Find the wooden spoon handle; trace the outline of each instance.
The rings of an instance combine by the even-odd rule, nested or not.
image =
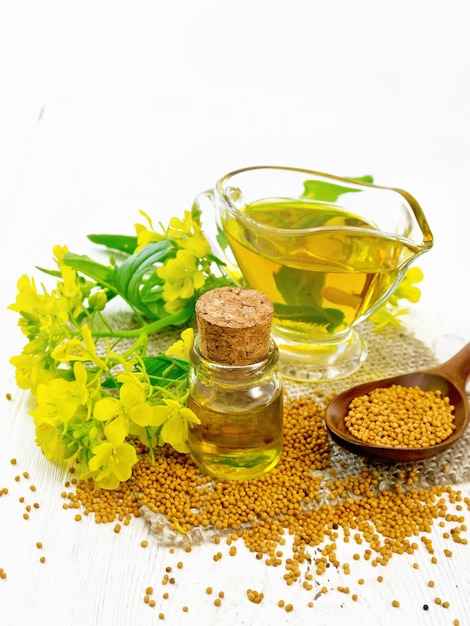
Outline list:
[[[464,389],[467,381],[470,376],[470,343],[469,343],[452,357],[439,366],[431,370],[432,372],[440,375],[452,381],[457,386]]]

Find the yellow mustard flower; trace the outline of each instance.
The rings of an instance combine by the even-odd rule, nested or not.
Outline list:
[[[61,267],[64,265],[63,260],[64,256],[69,252],[69,250],[68,246],[55,245],[54,247],[53,245],[53,251],[54,257],[58,266]]]
[[[176,400],[168,399],[163,399],[164,404],[155,407],[158,425],[161,425],[160,436],[162,441],[171,445],[177,451],[183,453],[189,452],[189,448],[187,442],[189,424],[200,424],[200,420],[192,410],[186,407]]]
[[[133,432],[133,425],[142,428],[158,425],[158,417],[154,406],[148,404],[144,386],[135,382],[133,383],[129,382],[122,384],[119,394],[119,398],[103,398],[97,401],[94,407],[93,416],[99,421],[107,423],[104,429],[105,434],[108,439],[122,442],[130,432]]]
[[[191,234],[193,227],[193,221],[191,213],[189,211],[185,211],[183,220],[175,216],[170,218],[169,225],[167,229],[167,234],[176,239],[182,238],[186,235]]]
[[[41,449],[46,458],[52,461],[57,461],[66,458],[66,447],[62,435],[62,430],[59,425],[51,420],[39,421],[36,424],[36,428],[35,432],[36,436],[36,443]]]
[[[83,311],[83,293],[82,284],[76,280],[76,271],[67,266],[61,267],[62,278],[62,282],[58,282],[57,289],[58,294],[68,302],[68,308],[71,316],[75,318]]]
[[[194,339],[194,332],[192,328],[186,328],[181,334],[181,338],[174,343],[166,350],[165,354],[168,356],[175,356],[190,362],[190,353],[193,345]]]
[[[87,386],[87,373],[82,363],[75,363],[74,368],[75,381],[67,381],[62,378],[54,378],[47,383],[40,383],[37,388],[37,407],[30,411],[36,426],[36,441],[48,459],[56,460],[65,456],[65,445],[62,435],[68,422],[80,412],[88,413],[87,405],[89,397]]]
[[[170,218],[169,226],[167,230],[167,235],[177,240],[178,246],[189,251],[198,258],[205,257],[210,251],[210,245],[202,232],[199,223],[193,219],[191,212],[185,211],[183,220],[177,217]]]
[[[179,299],[187,299],[192,297],[196,290],[200,289],[204,285],[205,279],[203,272],[198,269],[197,258],[190,252],[186,250],[179,250],[174,258],[170,259],[163,265],[157,269],[157,275],[165,281],[163,288],[163,297],[165,301],[170,302]]]
[[[418,302],[421,295],[421,290],[414,284],[421,282],[425,276],[419,267],[410,267],[401,282],[389,299],[370,316],[370,320],[375,324],[375,329],[378,330],[386,326],[400,326],[401,322],[399,317],[408,313],[410,309],[404,308],[400,308],[400,301],[407,300],[412,303]]]
[[[57,332],[57,329],[65,326],[68,320],[68,302],[62,298],[58,298],[55,292],[39,294],[36,288],[34,279],[24,275],[18,280],[17,287],[18,291],[15,303],[8,306],[8,309],[18,312],[23,316],[19,324],[24,334],[31,336],[32,328],[45,332]]]
[[[92,448],[93,455],[88,462],[89,469],[94,475],[94,481],[97,488],[102,488],[111,490],[117,488],[121,482],[127,481],[132,476],[132,468],[138,461],[135,449],[130,443],[108,440],[97,445]]]
[[[25,390],[29,389],[34,396],[36,394],[38,385],[42,383],[47,383],[51,380],[56,377],[56,368],[50,368],[50,359],[45,352],[37,351],[28,343],[22,353],[22,354],[15,356],[10,359],[10,364],[15,367],[15,376],[18,387]]]
[[[180,298],[175,299],[164,303],[164,308],[167,313],[171,315],[176,314],[183,310],[188,304],[187,300]]]
[[[424,277],[422,270],[418,267],[413,266],[407,270],[403,279],[400,283],[390,299],[391,304],[396,304],[400,299],[405,299],[412,303],[418,302],[422,293],[419,288],[414,285],[422,281]]]
[[[82,335],[82,339],[74,338],[63,340],[52,352],[52,358],[60,363],[64,363],[76,361],[91,362],[95,364],[102,370],[107,370],[108,366],[107,360],[109,356],[103,357],[99,356],[96,349],[96,345],[94,341],[89,326],[84,323],[81,329]]]
[[[398,310],[390,309],[385,305],[384,305],[378,309],[370,316],[370,320],[375,324],[375,330],[379,330],[387,326],[392,326],[397,327],[401,325],[401,320],[398,318],[408,313],[408,309],[402,309]]]
[[[70,420],[76,413],[79,407],[87,404],[89,396],[87,385],[87,374],[84,366],[80,363],[74,363],[74,369],[75,381],[68,381],[61,378],[54,378],[46,384],[39,384],[37,390],[37,407],[29,413],[38,418],[38,419],[53,416],[64,423]]]
[[[139,251],[147,245],[153,242],[157,242],[165,239],[165,235],[155,232],[153,226],[152,221],[148,214],[141,210],[138,212],[147,220],[148,226],[143,225],[138,223],[134,225],[137,237],[137,244],[136,251]]]

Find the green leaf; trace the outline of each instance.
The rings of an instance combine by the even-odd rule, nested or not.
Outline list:
[[[222,251],[225,251],[229,245],[224,231],[220,226],[219,224],[216,224],[217,231],[216,236],[216,240]]]
[[[140,293],[140,297],[141,301],[147,303],[159,301],[164,303],[162,294],[163,290],[164,281],[155,272],[151,273],[143,284]]]
[[[50,270],[39,266],[35,266],[38,270],[55,278],[56,278],[60,279],[62,276],[61,272],[58,270]]]
[[[101,264],[95,261],[86,255],[78,255],[71,253],[66,253],[63,258],[65,264],[93,279],[101,285],[106,286],[113,290],[114,288],[113,273],[113,269],[107,266]]]
[[[308,180],[304,182],[304,190],[302,197],[313,199],[325,202],[336,202],[341,194],[351,192],[357,192],[362,191],[359,189],[345,186],[323,181],[315,180]]]
[[[191,363],[173,356],[172,357],[162,354],[156,356],[143,358],[143,363],[146,371],[152,384],[159,387],[167,387],[177,382],[186,381]]]
[[[87,239],[96,244],[105,246],[108,248],[129,254],[133,254],[137,246],[137,237],[124,235],[102,234],[89,234]]]
[[[141,293],[147,280],[154,281],[152,270],[154,266],[162,262],[171,255],[174,249],[172,244],[165,240],[149,244],[140,251],[127,257],[120,265],[113,268],[97,263],[89,257],[67,253],[64,257],[64,263],[93,279],[102,286],[108,288],[111,292],[120,296],[135,310],[153,319],[159,319],[167,314],[159,297],[147,304],[141,298]]]
[[[313,324],[327,328],[327,332],[333,332],[337,327],[341,325],[344,319],[344,314],[338,309],[326,307],[321,307],[310,305],[309,307],[292,305],[276,304],[274,306],[275,316],[281,318],[285,318],[291,322],[299,322],[307,324]]]
[[[333,332],[344,320],[344,314],[339,309],[323,307],[321,294],[324,286],[324,274],[300,273],[297,269],[284,266],[274,275],[277,288],[287,304],[274,304],[275,316],[288,319],[293,322],[300,322],[308,324],[313,324],[325,327],[329,332]]]
[[[370,184],[373,184],[374,180],[373,176],[369,175],[365,175],[361,177],[351,177],[351,179],[358,182],[362,182]]]
[[[114,377],[109,377],[105,379],[104,379],[101,384],[103,388],[110,389],[116,389],[120,386],[119,385]]]
[[[171,256],[169,253],[175,251],[173,246],[168,240],[163,240],[158,242],[150,243],[137,253],[130,256],[120,265],[114,268],[114,283],[119,293],[129,302],[140,308],[141,312],[148,313],[147,307],[143,306],[140,296],[140,290],[146,275],[152,267],[163,262]]]
[[[359,192],[362,190],[356,188],[320,180],[308,180],[304,182],[304,192],[301,197],[309,198],[325,202],[336,202],[341,194],[348,193]],[[371,175],[366,175],[362,177],[354,177],[350,179],[353,181],[371,183],[374,181]]]

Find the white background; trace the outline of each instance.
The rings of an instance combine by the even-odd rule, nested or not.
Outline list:
[[[58,494],[62,478],[45,464],[34,445],[26,398],[16,393],[13,405],[4,400],[6,391],[14,392],[14,373],[7,360],[22,349],[23,340],[16,326],[16,315],[4,309],[15,299],[15,284],[21,273],[33,274],[35,265],[51,267],[52,245],[63,244],[78,253],[90,252],[85,235],[94,232],[132,233],[140,208],[163,222],[189,208],[194,197],[228,171],[249,165],[272,164],[297,166],[343,175],[372,174],[378,184],[402,187],[414,195],[423,208],[435,236],[435,248],[418,262],[425,274],[422,302],[415,306],[406,323],[444,360],[470,339],[469,239],[470,119],[469,85],[470,71],[469,3],[464,0],[351,0],[227,1],[217,0],[148,1],[0,0],[0,354],[1,398],[0,481],[11,473],[8,458],[21,455],[42,477],[44,490]],[[75,546],[74,559],[42,571],[44,590],[58,589],[51,599],[35,589],[38,574],[22,551],[24,531],[12,522],[10,553],[0,553],[0,567],[10,568],[9,588],[0,580],[0,610],[21,604],[20,578],[29,599],[18,614],[9,613],[5,624],[16,626],[34,618],[37,624],[129,624],[132,609],[118,603],[129,583],[119,577],[126,569],[111,545],[115,538],[91,526],[78,538],[75,525],[60,521],[72,536],[59,538],[60,550]],[[115,608],[102,608],[92,590],[86,603],[77,590],[87,585],[87,558],[102,576],[92,551],[103,542],[110,583],[98,589],[114,597]],[[389,616],[377,597],[354,615],[371,624],[431,622],[432,616]],[[257,618],[233,607],[231,613],[205,616],[205,623],[258,624]],[[317,623],[340,623],[344,616],[331,599],[331,608],[316,617]],[[11,512],[0,500],[1,528]],[[42,523],[54,525],[53,505]],[[277,611],[268,619],[288,620]],[[292,615],[289,623],[300,624],[301,616]],[[157,550],[155,561],[165,562]],[[152,623],[147,612],[143,623]]]

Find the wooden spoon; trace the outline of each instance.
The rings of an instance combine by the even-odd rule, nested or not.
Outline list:
[[[470,374],[470,343],[443,364],[428,370],[411,373],[359,385],[341,393],[331,400],[326,408],[325,423],[333,439],[343,447],[361,456],[400,462],[412,462],[436,456],[454,444],[464,433],[469,423],[469,407],[465,387]],[[398,385],[409,387],[417,386],[424,390],[440,390],[443,396],[449,397],[450,402],[455,408],[455,429],[449,437],[436,445],[420,448],[408,448],[388,447],[366,443],[355,437],[348,429],[344,421],[350,404],[355,397],[369,393],[372,389],[388,387]]]

